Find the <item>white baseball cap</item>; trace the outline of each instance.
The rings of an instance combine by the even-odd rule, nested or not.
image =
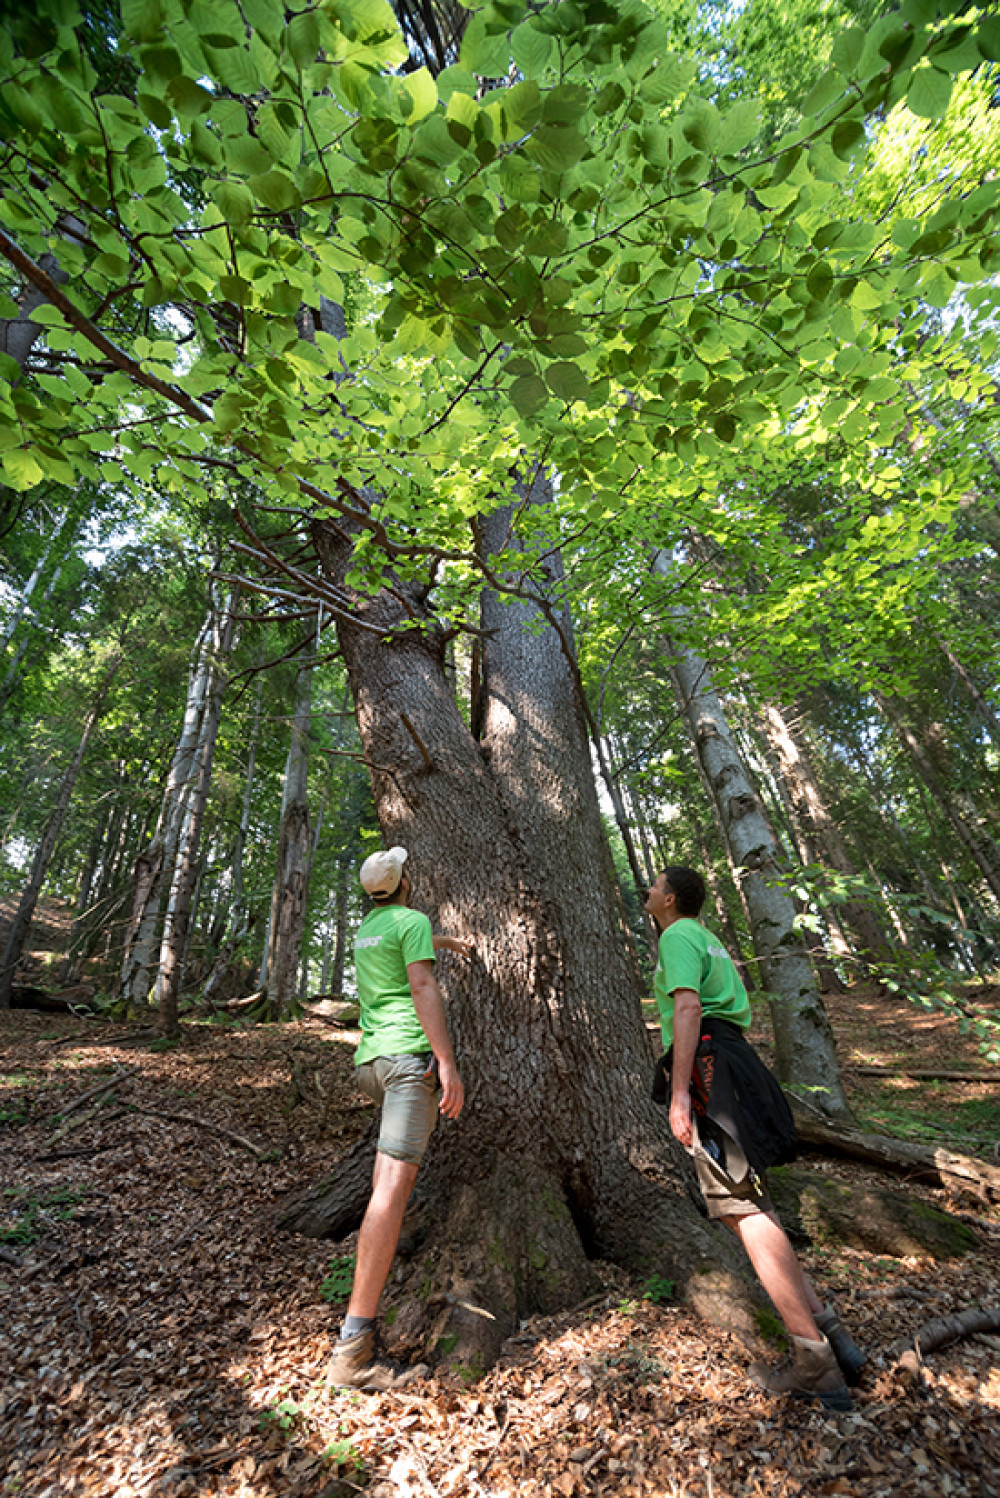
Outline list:
[[[388,850],[381,850],[369,856],[362,865],[360,871],[360,881],[364,889],[373,896],[394,894],[399,886],[403,872],[403,866],[408,856],[407,850],[399,845]]]

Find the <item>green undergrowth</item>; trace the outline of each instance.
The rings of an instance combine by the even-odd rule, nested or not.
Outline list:
[[[13,1220],[6,1226],[0,1228],[0,1243],[17,1247],[30,1247],[57,1223],[72,1218],[76,1207],[85,1199],[86,1190],[59,1187],[40,1194],[21,1188],[6,1188],[3,1195],[11,1199],[9,1215]]]
[[[897,1086],[880,1083],[872,1092],[852,1099],[862,1128],[930,1145],[950,1144],[966,1153],[982,1153],[992,1156],[1000,1138],[1000,1087],[988,1097],[956,1100],[950,1094],[953,1084],[942,1080],[916,1081],[903,1091]]]

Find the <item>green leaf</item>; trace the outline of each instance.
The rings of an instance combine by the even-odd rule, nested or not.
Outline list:
[[[992,62],[1000,62],[1000,18],[993,16],[981,20],[976,28],[975,35],[978,48],[984,58]]]
[[[299,194],[294,182],[283,172],[275,169],[260,175],[255,175],[248,178],[247,185],[257,201],[265,208],[280,212],[299,205]]]
[[[573,84],[561,84],[542,94],[542,119],[547,124],[576,124],[586,111],[590,98],[589,91],[581,85]]]
[[[541,74],[553,55],[553,38],[539,30],[532,20],[528,20],[516,28],[511,38],[511,55],[519,71],[527,78],[534,78]]]
[[[152,41],[161,35],[164,22],[164,10],[161,0],[120,0],[120,12],[124,31],[138,42]]]
[[[184,74],[174,78],[166,89],[166,99],[172,104],[179,117],[183,119],[208,112],[213,102],[213,96],[199,84]]]
[[[488,11],[482,10],[474,14],[466,27],[461,44],[460,63],[463,68],[474,74],[489,77],[504,77],[508,71],[510,58],[510,43],[506,32],[492,33],[488,30]]]
[[[549,364],[545,371],[545,382],[554,395],[568,402],[586,398],[589,393],[590,385],[585,373],[573,361],[563,360]]]
[[[32,488],[46,476],[43,469],[32,452],[21,449],[12,449],[3,453],[0,463],[5,480],[16,490],[22,491]]]
[[[524,148],[526,154],[545,170],[561,173],[569,170],[581,160],[588,150],[588,144],[576,130],[566,125],[545,124],[537,128]]]
[[[415,72],[406,74],[402,82],[402,91],[410,102],[410,108],[403,111],[408,122],[412,124],[431,114],[436,108],[438,101],[437,87],[432,76],[425,66]]]
[[[842,160],[847,160],[858,146],[866,140],[866,134],[864,126],[861,121],[848,119],[841,122],[836,126],[831,135],[830,142],[831,147],[836,156]]]
[[[921,66],[914,72],[907,91],[906,102],[910,111],[921,118],[940,119],[946,114],[950,100],[952,88],[952,80],[947,74],[932,66]]]
[[[863,55],[865,43],[865,33],[861,28],[851,26],[837,33],[831,51],[831,61],[834,67],[847,77],[852,77],[859,66]]]
[[[241,184],[231,181],[224,181],[215,185],[210,195],[219,208],[227,222],[234,225],[241,225],[249,223],[253,215],[254,207],[254,200],[249,190]]]
[[[806,96],[801,106],[801,113],[807,118],[811,118],[821,113],[840,98],[844,91],[844,81],[840,72],[834,67],[825,72]]]
[[[536,374],[520,376],[513,381],[509,390],[510,399],[515,409],[522,418],[529,419],[538,413],[549,401],[549,391],[544,381]]]
[[[320,31],[318,19],[310,9],[293,17],[285,33],[286,44],[296,67],[301,71],[316,61],[320,47]]]

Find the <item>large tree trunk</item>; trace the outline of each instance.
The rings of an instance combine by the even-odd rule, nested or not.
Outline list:
[[[15,970],[29,932],[33,915],[82,765],[91,735],[100,718],[121,659],[117,652],[112,658],[87,718],[72,760],[63,777],[57,801],[35,854],[28,880],[11,926],[3,955],[0,959],[0,1010],[9,1008]]]
[[[356,624],[341,623],[340,637],[385,840],[407,845],[420,904],[445,930],[474,939],[474,957],[442,960],[440,977],[467,1091],[466,1109],[457,1125],[439,1125],[418,1188],[432,1203],[435,1238],[409,1275],[393,1334],[412,1347],[431,1348],[443,1337],[457,1337],[453,1361],[489,1360],[522,1315],[571,1304],[594,1285],[589,1258],[597,1254],[673,1278],[689,1303],[750,1333],[747,1293],[728,1242],[706,1227],[690,1202],[686,1165],[649,1093],[652,1063],[599,817],[585,735],[560,643],[552,630],[527,637],[520,605],[514,605],[491,646],[484,745],[475,742],[446,683],[444,643],[415,593],[401,585],[373,600],[358,600]],[[360,1219],[370,1183],[370,1141],[285,1215],[284,1226],[321,1235],[341,1235]],[[326,526],[316,532],[326,571],[342,581],[350,544]],[[379,637],[412,616],[425,618],[424,627]]]
[[[775,1067],[781,1082],[806,1091],[812,1103],[830,1118],[847,1119],[850,1112],[840,1077],[833,1037],[807,953],[794,928],[795,906],[790,896],[780,888],[780,854],[761,808],[755,788],[734,743],[704,660],[680,645],[671,644],[671,672],[681,706],[735,866],[742,871],[741,881],[764,986],[769,993],[775,1044]]]

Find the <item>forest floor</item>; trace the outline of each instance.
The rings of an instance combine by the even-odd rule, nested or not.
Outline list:
[[[314,1018],[279,1027],[185,1025],[179,1044],[144,1041],[129,1025],[17,1011],[0,1015],[0,1141],[0,1494],[53,1498],[74,1494],[241,1498],[478,1498],[482,1495],[750,1498],[806,1494],[869,1498],[1000,1494],[1000,1338],[978,1335],[929,1357],[919,1386],[896,1380],[885,1347],[945,1312],[1000,1305],[1000,1210],[848,1163],[809,1157],[807,1165],[850,1182],[877,1180],[975,1220],[976,1250],[948,1263],[826,1248],[803,1251],[808,1270],[873,1355],[851,1415],[835,1416],[768,1398],[746,1382],[744,1348],[610,1266],[600,1266],[605,1293],[570,1313],[526,1322],[487,1376],[469,1384],[439,1371],[393,1394],[329,1393],[320,1379],[342,1312],[352,1242],[336,1245],[276,1233],[271,1224],[277,1202],[322,1172],[365,1126],[370,1112],[351,1082],[354,1035]],[[1000,1152],[1000,1090],[996,1083],[859,1076],[858,1067],[984,1069],[975,1045],[947,1019],[859,988],[828,1000],[851,1098],[865,1124],[947,1144],[996,1163]],[[978,992],[976,1002],[1000,1007],[1000,988]]]

